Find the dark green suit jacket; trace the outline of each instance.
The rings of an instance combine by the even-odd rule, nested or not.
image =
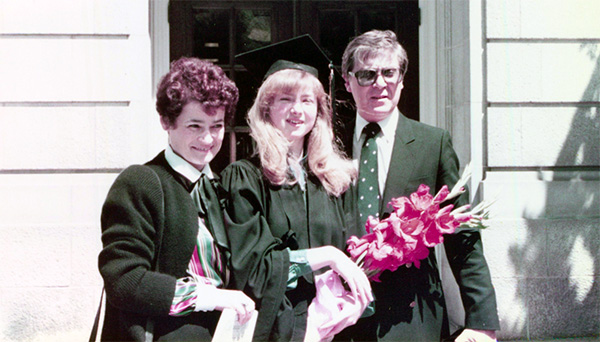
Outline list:
[[[401,341],[438,341],[448,336],[448,322],[443,292],[436,258],[431,248],[429,257],[422,261],[420,268],[403,266],[394,272],[385,271],[380,278],[382,283],[372,283],[376,299],[374,315],[363,319],[337,336],[336,340],[374,341],[378,340]],[[392,210],[387,205],[391,198],[408,195],[416,190],[420,184],[427,184],[434,195],[445,184],[451,189],[459,178],[459,163],[448,132],[407,118],[400,113],[391,160],[381,204],[380,217],[384,217]],[[476,329],[499,330],[495,296],[484,254],[479,230],[460,230],[454,234],[445,236],[444,246],[453,272],[459,285],[466,314],[466,327]],[[337,130],[347,154],[351,156],[354,121],[349,121]],[[468,203],[468,194],[464,193],[453,204],[458,206]],[[355,188],[352,196],[348,196],[349,201],[355,202]],[[356,235],[364,235],[364,225],[361,231]]]

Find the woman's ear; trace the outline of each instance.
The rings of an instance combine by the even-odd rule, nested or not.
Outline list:
[[[163,116],[160,116],[160,120],[162,128],[166,131],[170,129],[168,128],[171,128],[171,126],[167,118]]]

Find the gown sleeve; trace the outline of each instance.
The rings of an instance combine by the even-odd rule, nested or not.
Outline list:
[[[297,287],[299,278],[312,272],[312,268],[307,259],[306,250],[292,250],[287,249],[290,255],[290,263],[288,279],[287,284],[288,282],[287,290],[294,289]]]
[[[268,212],[269,198],[269,192],[265,185],[260,169],[249,161],[243,160],[231,164],[222,172],[221,177],[222,184],[228,194],[228,199],[226,203],[225,218],[228,238],[232,252],[232,283],[238,289],[244,290],[256,303],[259,314],[254,338],[258,340],[267,340],[281,304],[284,300],[288,280],[290,264],[289,251],[280,246],[282,241],[272,235],[266,216]]]

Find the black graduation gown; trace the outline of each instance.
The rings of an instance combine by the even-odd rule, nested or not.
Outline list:
[[[286,291],[290,263],[287,248],[294,250],[330,245],[345,251],[347,237],[347,222],[352,217],[344,211],[342,199],[328,195],[315,176],[307,176],[306,192],[302,191],[298,184],[291,186],[274,186],[263,175],[259,165],[259,160],[255,159],[238,161],[228,166],[221,174],[222,183],[229,196],[226,206],[226,215],[227,233],[232,253],[232,276],[235,287],[243,290],[256,301],[259,314],[254,340],[276,340],[281,341],[302,340],[305,336],[307,308],[316,293],[311,274],[300,278],[296,289]]]

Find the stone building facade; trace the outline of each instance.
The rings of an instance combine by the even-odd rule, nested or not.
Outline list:
[[[600,338],[600,19],[599,0],[420,0],[419,53],[420,120],[450,130],[463,165],[470,161],[473,166],[472,196],[477,200],[495,201],[489,227],[483,232],[484,246],[496,289],[502,328],[497,337],[502,340],[515,340],[581,337]],[[131,163],[142,163],[164,148],[166,140],[152,102],[157,80],[169,67],[168,0],[54,0],[0,0],[0,341],[78,341],[87,339],[99,300],[102,282],[97,270],[97,255],[101,248],[99,214],[107,190],[119,171]],[[301,6],[304,1],[296,0],[291,5]]]

